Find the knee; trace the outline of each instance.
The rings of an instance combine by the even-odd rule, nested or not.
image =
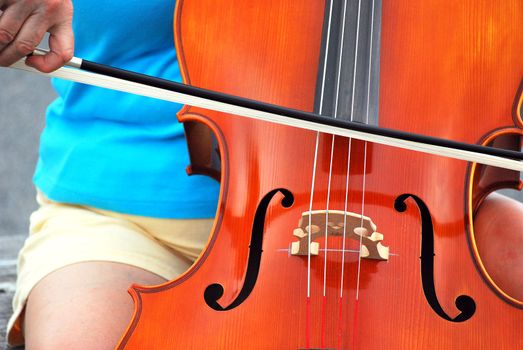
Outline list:
[[[491,194],[478,209],[474,222],[474,236],[480,258],[490,277],[503,292],[519,300],[523,300],[523,250],[519,247],[523,246],[523,204],[510,198],[495,194]]]

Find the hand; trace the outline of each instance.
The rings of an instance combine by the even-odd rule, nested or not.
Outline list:
[[[0,10],[4,11],[0,15],[0,66],[8,66],[31,53],[42,40],[46,32],[50,33],[49,40],[50,52],[44,56],[29,56],[25,63],[43,72],[50,72],[62,66],[73,57],[74,49],[74,38],[72,30],[72,20],[73,8],[71,0],[0,0]]]

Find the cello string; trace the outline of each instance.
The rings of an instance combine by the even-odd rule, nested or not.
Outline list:
[[[349,139],[347,158],[347,171],[345,187],[344,212],[343,230],[342,247],[342,261],[341,270],[340,287],[340,291],[338,307],[339,308],[338,313],[338,345],[337,349],[341,349],[341,343],[343,332],[342,324],[343,314],[343,294],[345,267],[345,255],[348,250],[346,250],[346,237],[347,215],[346,215],[348,208],[349,181],[351,154],[352,139]]]
[[[311,313],[310,306],[311,284],[311,245],[312,241],[311,237],[312,233],[312,212],[314,191],[319,143],[320,132],[317,130],[316,137],[315,151],[314,158],[310,200],[309,209],[309,218],[307,265],[307,288],[306,311],[306,347],[310,349],[310,323]],[[326,40],[325,47],[325,56],[324,60],[320,98],[319,113],[321,116],[323,112],[326,77],[327,64],[329,56],[329,45],[332,21],[333,1],[335,0],[331,0],[330,5]]]
[[[314,156],[311,188],[311,192],[309,208],[308,250],[307,259],[307,286],[306,309],[306,346],[308,350],[310,347],[310,336],[311,306],[310,302],[311,280],[311,248],[312,220],[312,209],[314,193],[314,189],[316,176],[316,171],[319,141],[320,133],[317,131],[316,136],[315,152]]]
[[[356,32],[355,45],[354,60],[354,64],[352,81],[352,85],[351,108],[351,121],[353,121],[354,113],[355,102],[356,82],[357,72],[358,56],[359,34],[360,30],[361,10],[361,0],[358,0],[358,8],[357,21]]]
[[[345,31],[347,23],[347,0],[344,0],[344,4],[342,14],[342,19],[340,43],[340,51],[338,59],[336,89],[334,107],[334,118],[338,118],[338,110],[341,87],[342,65],[343,61],[345,37]],[[341,348],[342,329],[343,291],[343,282],[345,254],[346,230],[346,216],[344,213],[344,223],[342,244],[342,263],[340,283],[340,293],[338,305],[338,335],[337,340],[338,348]],[[326,274],[327,262],[327,238],[328,216],[328,207],[327,205],[326,223],[325,245],[324,278],[324,310],[326,305],[326,282],[327,278]],[[344,212],[345,214],[347,209],[348,189],[349,179],[350,157],[351,139],[349,139],[348,163],[347,170]],[[329,205],[332,174],[333,156],[335,137],[333,134],[332,140],[329,179],[329,194],[327,204]],[[326,348],[323,340],[322,342],[322,348]],[[322,331],[323,339],[325,335],[325,331]],[[326,328],[323,321],[322,328]]]
[[[327,272],[328,250],[328,233],[329,211],[330,199],[332,180],[333,159],[335,144],[335,135],[332,135],[331,144],[331,148],[329,168],[327,198],[325,216],[324,247],[325,245],[323,280],[323,295],[322,318],[322,348],[325,348],[325,340],[326,308],[327,286]],[[338,56],[338,65],[336,73],[336,85],[333,118],[338,119],[338,109],[340,93],[343,57],[344,41],[344,36],[346,21],[346,16],[347,0],[344,0],[344,8],[342,20],[340,44],[340,52]]]
[[[359,38],[361,19],[361,0],[358,0],[358,9],[356,25],[356,36],[355,41],[354,60],[354,64],[352,80],[352,85],[351,108],[351,121],[353,121],[355,103],[356,85],[357,72],[358,58],[358,54]],[[355,300],[354,312],[353,333],[353,343],[354,347],[357,343],[358,325],[357,319],[358,313],[358,297]],[[359,256],[361,256],[361,245],[360,243]],[[356,279],[359,281],[359,274]],[[350,177],[350,174],[346,175]]]
[[[323,106],[325,89],[326,79],[326,74],[327,64],[329,53],[329,46],[331,30],[332,19],[333,1],[335,0],[331,0],[330,2],[330,6],[328,22],[326,42],[325,49],[325,56],[323,68],[322,81],[320,96],[319,114],[322,115],[323,111]]]
[[[307,298],[310,298],[311,284],[311,267],[310,269],[311,261],[311,251],[310,253],[312,226],[312,211],[314,196],[314,190],[316,175],[317,158],[318,154],[318,149],[320,133],[317,131],[316,136],[315,152],[314,154],[313,169],[311,185],[311,193],[310,197],[309,210],[308,247],[308,259],[307,263],[308,267],[307,284]]]
[[[364,144],[364,155],[363,174],[362,193],[361,212],[361,216],[360,227],[363,227],[364,207],[365,201],[366,178],[365,174],[367,163],[367,141]],[[361,254],[362,250],[362,239],[363,233],[360,233],[359,243],[358,264],[357,276],[356,295],[356,301],[360,300],[359,299],[360,283],[361,277],[361,266],[362,258]]]
[[[325,247],[324,256],[323,287],[323,293],[321,321],[321,347],[324,349],[326,329],[325,331],[326,319],[326,286],[327,264],[328,248],[327,244],[328,230],[328,225],[329,207],[331,187],[332,163],[334,151],[335,136],[332,134],[331,144],[330,165],[328,185],[327,196],[326,216],[325,220],[324,249]],[[328,59],[328,54],[330,45],[330,38],[332,27],[332,15],[334,2],[331,0],[330,4],[328,26],[327,30],[326,51],[324,69],[323,84],[326,80],[326,71]],[[323,106],[323,97],[321,101],[321,106]],[[336,110],[334,113],[334,118],[336,118]]]
[[[348,174],[350,173],[351,147],[351,139],[349,139],[347,159],[347,173],[345,187],[344,212],[347,213],[348,207],[348,201],[349,195],[348,197],[349,191],[348,192],[349,185],[349,178]],[[341,279],[340,286],[340,299],[344,298],[343,297],[344,272],[345,266],[345,253],[342,254],[341,276],[340,281]],[[346,233],[347,215],[344,215],[343,229],[342,248],[342,252],[346,252]]]
[[[331,141],[331,145],[330,162],[329,168],[328,187],[327,192],[326,215],[325,220],[324,243],[325,249],[324,260],[323,283],[323,297],[326,297],[327,256],[327,252],[328,246],[327,247],[328,229],[329,207],[331,188],[332,170],[334,150],[335,140],[335,135],[332,135]],[[330,7],[328,31],[326,45],[326,51],[328,54],[328,48],[329,46],[332,17],[333,1],[331,0]],[[336,100],[334,106],[334,118],[337,118],[337,112],[338,90],[335,96]],[[324,67],[324,75],[326,71],[327,61],[328,56],[326,53],[326,57]],[[320,105],[323,106],[323,98]],[[324,76],[323,82],[325,82],[325,74]],[[338,80],[339,83],[339,77]]]
[[[368,68],[367,92],[366,117],[366,124],[369,124],[370,104],[370,92],[371,84],[372,62],[373,55],[374,33],[374,24],[375,4],[375,0],[372,0],[371,7],[370,31],[369,53]]]
[[[335,116],[336,116],[338,109],[339,94],[341,86],[341,74],[344,43],[344,37],[346,25],[347,0],[344,0],[344,5],[342,21],[341,38],[340,59],[339,59],[337,80],[336,91],[335,112]],[[349,172],[350,166],[347,166],[346,182],[345,205],[345,212],[346,214],[347,206],[348,192],[349,176]],[[344,265],[342,262],[341,278],[340,295],[340,299],[343,295],[343,281]],[[346,216],[344,213],[344,217],[343,242],[343,250],[345,249],[346,231],[345,222],[346,224]],[[348,153],[348,164],[350,165],[350,150]],[[349,137],[349,151],[351,147],[351,141],[353,140]],[[342,254],[342,260],[344,263],[345,254]],[[351,117],[352,120],[352,114]]]
[[[341,79],[342,65],[344,50],[344,36],[345,32],[346,20],[347,0],[344,0],[344,6],[342,18],[341,34],[340,43],[340,53],[338,59],[338,64],[336,78],[336,88],[334,106],[334,118],[338,118],[338,109],[340,93],[341,85]],[[335,135],[333,135],[332,142],[332,146],[330,163],[329,182],[329,187],[330,189],[332,174],[333,152],[335,139]],[[324,276],[324,296],[326,292],[326,276]],[[326,266],[327,257],[325,254],[325,264]],[[328,221],[328,215],[326,218],[326,224]]]
[[[353,347],[355,348],[358,343],[358,334],[357,330],[359,326],[359,298],[360,292],[361,270],[361,252],[363,236],[363,232],[360,231],[360,240],[358,256],[358,270],[356,286],[356,297],[353,322],[354,328]],[[369,56],[369,65],[367,81],[367,105],[365,117],[365,123],[369,124],[370,91],[371,73],[372,65],[372,49],[374,34],[374,4],[375,0],[372,0],[372,4],[370,26]],[[362,186],[361,209],[361,219],[360,226],[363,227],[363,218],[365,207],[365,198],[367,167],[367,141],[365,141],[365,146],[363,160],[363,181]]]
[[[366,120],[366,124],[370,123],[369,122],[370,96],[371,75],[372,65],[372,52],[374,29],[374,20],[375,0],[372,0],[370,28],[369,56],[368,69],[367,83]],[[360,227],[363,227],[363,221],[365,205],[366,183],[367,154],[368,143],[364,140],[364,155],[363,174],[362,193],[361,214],[361,218]],[[360,299],[359,298],[360,285],[361,269],[361,261],[362,235],[360,235],[360,252],[358,255],[358,267],[356,295],[356,300]]]
[[[328,245],[328,236],[329,208],[331,189],[333,160],[335,140],[335,135],[332,135],[329,171],[328,183],[326,208],[325,221],[324,244],[325,249],[324,254],[323,289],[322,318],[322,322],[321,333],[322,337],[321,348],[325,348],[326,322],[326,316],[327,294],[327,267]]]

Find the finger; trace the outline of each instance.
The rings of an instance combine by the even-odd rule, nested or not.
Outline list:
[[[74,37],[71,26],[67,24],[58,25],[53,27],[49,30],[50,35],[49,40],[49,46],[50,50],[45,56],[34,56],[30,57],[26,60],[26,64],[43,72],[47,73],[56,70],[72,59],[74,52]]]
[[[15,38],[0,54],[0,65],[10,65],[22,58],[33,52],[44,36],[46,31],[46,26],[42,22],[40,16],[30,16],[22,27]]]
[[[3,54],[2,50],[10,44],[16,37],[18,32],[32,12],[32,7],[26,5],[24,6],[18,3],[9,7],[4,11],[0,17],[0,63],[3,58]]]

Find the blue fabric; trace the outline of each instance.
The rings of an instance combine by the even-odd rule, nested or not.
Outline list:
[[[40,157],[34,179],[36,186],[52,200],[90,206],[123,213],[163,218],[202,218],[214,216],[219,189],[218,183],[205,176],[186,176],[185,169],[189,162],[182,125],[175,119],[181,105],[54,79],[52,83],[59,96],[47,109],[46,126],[41,138]],[[75,55],[89,60],[176,81],[181,81],[173,40],[172,24],[174,1],[156,0],[119,0],[99,2],[88,0],[74,0]]]

